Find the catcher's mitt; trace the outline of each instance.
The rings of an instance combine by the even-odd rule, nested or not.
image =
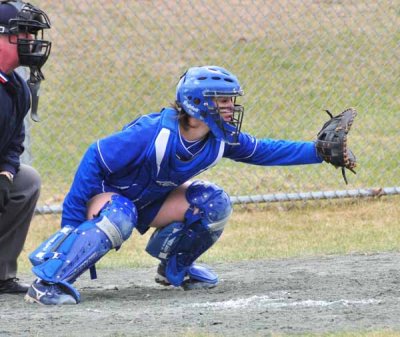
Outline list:
[[[340,114],[334,117],[332,115],[328,110],[324,110],[330,115],[331,119],[327,121],[317,135],[316,148],[319,155],[323,160],[335,166],[336,168],[341,167],[342,169],[342,174],[346,184],[348,183],[345,173],[345,167],[355,174],[354,168],[356,167],[356,156],[347,148],[347,136],[356,115],[357,115],[357,111],[353,108],[348,108]]]

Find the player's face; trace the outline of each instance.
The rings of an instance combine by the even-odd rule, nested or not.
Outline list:
[[[0,35],[0,47],[2,60],[1,61],[4,67],[5,68],[0,70],[7,72],[8,73],[17,68],[19,64],[19,60],[17,46],[16,44],[11,44],[9,40],[9,36],[5,35]],[[16,39],[16,35],[12,37]]]
[[[18,39],[22,39],[33,40],[34,35],[27,33],[20,33],[17,35],[10,35],[9,38],[9,42],[12,44],[17,44]]]
[[[219,112],[224,121],[228,122],[232,120],[234,109],[234,98],[232,97],[218,97],[213,100],[219,109]]]

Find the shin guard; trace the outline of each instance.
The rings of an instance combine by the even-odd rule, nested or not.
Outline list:
[[[72,226],[65,226],[51,236],[45,241],[34,251],[29,255],[29,259],[33,266],[39,265],[49,259],[66,238],[70,235],[75,228]]]
[[[146,250],[149,254],[159,259],[166,264],[165,273],[169,282],[175,286],[181,286],[186,276],[202,281],[216,284],[219,280],[213,272],[192,264],[197,258],[211,247],[218,239],[221,235],[232,210],[230,199],[228,195],[220,188],[213,184],[197,181],[188,187],[186,197],[191,206],[185,214],[185,222],[176,222],[155,231],[148,243]]]
[[[103,208],[100,212],[99,216],[93,219],[86,221],[76,228],[71,231],[58,245],[54,244],[48,246],[53,248],[44,254],[43,262],[34,266],[32,270],[35,275],[46,282],[68,284],[72,283],[84,272],[90,268],[103,256],[110,250],[114,248],[117,249],[129,238],[137,222],[137,212],[133,203],[128,199],[119,195],[113,195],[110,201]],[[43,252],[39,249],[35,251]],[[54,242],[57,240],[48,240]]]

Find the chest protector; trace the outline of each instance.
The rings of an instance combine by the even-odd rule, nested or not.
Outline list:
[[[110,185],[115,187],[124,179],[124,190],[113,190],[126,196],[134,202],[138,210],[139,210],[150,204],[154,201],[166,197],[168,193],[190,179],[215,165],[222,158],[224,151],[225,143],[211,136],[207,141],[202,151],[188,161],[183,161],[177,158],[176,151],[179,140],[179,126],[176,110],[169,108],[162,109],[157,131],[153,140],[148,146],[146,150],[146,154],[142,163],[134,167],[121,178],[117,173]]]

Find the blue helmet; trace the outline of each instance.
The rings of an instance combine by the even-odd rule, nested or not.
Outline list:
[[[176,103],[181,108],[189,115],[206,123],[216,138],[225,141],[230,144],[238,144],[238,137],[242,122],[244,110],[242,106],[235,104],[232,120],[228,122],[224,121],[220,115],[218,106],[213,99],[217,97],[232,97],[243,96],[243,91],[239,82],[236,76],[222,67],[214,66],[190,67],[181,77],[176,89]]]

